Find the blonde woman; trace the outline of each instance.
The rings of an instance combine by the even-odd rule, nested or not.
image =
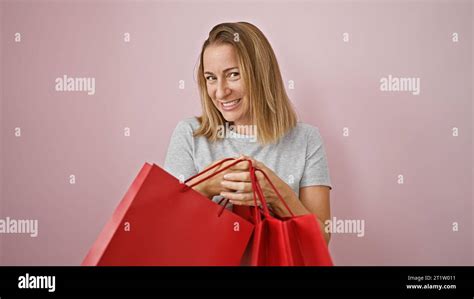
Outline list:
[[[329,200],[332,187],[323,142],[317,128],[297,121],[297,117],[286,93],[276,57],[270,44],[262,32],[255,26],[246,22],[217,24],[210,32],[202,47],[197,75],[202,105],[202,115],[180,121],[173,132],[167,153],[164,168],[177,178],[188,178],[225,158],[244,156],[252,160],[256,165],[267,173],[295,215],[312,213],[316,215],[327,243],[331,237],[324,229],[324,222],[330,218],[330,207]],[[235,205],[254,205],[248,163],[241,163],[192,188],[214,201],[226,197]],[[282,217],[289,216],[287,211],[267,182],[257,173],[266,199],[273,213]],[[228,165],[233,161],[224,163],[221,167]]]

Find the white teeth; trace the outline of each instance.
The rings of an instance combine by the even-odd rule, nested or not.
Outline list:
[[[237,103],[240,99],[236,100],[230,102],[222,103],[224,107],[228,107],[233,105]]]

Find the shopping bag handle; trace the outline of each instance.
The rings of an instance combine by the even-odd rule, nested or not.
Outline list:
[[[218,213],[218,217],[220,217],[221,216],[229,201],[229,199],[223,197],[218,203],[218,205],[222,205],[221,204],[224,200],[224,204],[221,207]]]
[[[247,161],[249,164],[249,169],[251,176],[252,189],[254,196],[254,207],[255,211],[254,216],[256,224],[260,222],[260,217],[257,217],[260,213],[257,201],[257,198],[259,198],[262,205],[264,215],[271,218],[269,211],[268,206],[264,197],[263,192],[256,176],[256,171],[261,172],[276,194],[292,217],[295,217],[293,213],[277,189],[271,181],[266,173],[261,169],[253,166],[252,160],[245,158],[241,159],[231,158],[225,158],[218,163],[191,177],[184,181],[185,190],[189,189],[218,174],[243,161]],[[213,169],[217,168],[224,163],[231,160],[235,160],[235,161],[222,169],[209,175],[194,183],[188,186],[186,183],[193,179],[206,173]],[[228,201],[227,198],[224,207],[225,207]],[[222,199],[219,204],[224,200]]]
[[[259,216],[260,214],[258,205],[257,200],[257,188],[259,187],[258,182],[256,179],[255,173],[255,169],[251,160],[245,158],[238,161],[247,161],[249,164],[249,169],[251,180],[252,188],[254,203],[254,223],[256,224],[260,223],[261,220]],[[226,206],[229,201],[230,200],[226,198],[222,198],[219,202],[219,206],[224,200],[224,204],[221,208],[218,215],[219,216],[221,215]],[[265,213],[269,214],[267,207],[262,203],[263,208]],[[239,163],[237,162],[238,163],[233,163],[227,167],[231,167],[233,165]],[[235,159],[233,158],[228,158],[231,159]]]
[[[256,172],[261,172],[268,183],[269,183],[273,190],[277,195],[279,199],[283,203],[285,207],[292,217],[295,217],[294,213],[291,210],[284,199],[278,191],[266,173],[262,169],[258,168],[254,168],[254,174],[256,185],[257,192],[262,203],[262,206],[264,206],[264,210],[265,216],[270,217],[271,217],[268,211],[267,204],[262,191],[261,187],[256,178]]]
[[[250,171],[250,175],[252,184],[252,188],[254,196],[254,205],[255,219],[259,219],[260,218],[256,216],[261,214],[259,210],[258,211],[257,197],[257,195],[262,205],[263,210],[263,214],[268,217],[270,217],[270,213],[260,185],[256,176],[256,172],[257,168],[253,167]]]
[[[254,174],[254,167],[251,160],[246,158],[225,158],[218,163],[191,177],[184,181],[184,188],[181,190],[183,191],[187,190],[218,174],[243,161],[247,161],[249,164],[249,169],[251,176],[252,189],[254,196],[255,211],[254,216],[255,224],[260,222],[259,214],[260,214],[257,202],[257,189],[258,183]],[[188,186],[186,183],[195,178],[204,174],[230,160],[237,160],[220,170],[211,174],[192,184]],[[225,200],[223,207],[219,212],[219,216],[223,211],[229,200],[226,198],[220,199],[219,205]],[[262,205],[265,213],[269,214],[267,207]]]
[[[184,181],[184,185],[185,189],[186,190],[195,186],[212,177],[220,173],[237,164],[243,161],[248,161],[251,165],[251,160],[245,158],[243,159],[229,158],[225,158],[218,163],[214,165],[191,177]],[[229,165],[218,171],[211,174],[192,184],[188,186],[186,183],[193,179],[206,173],[213,169],[218,167],[224,163],[231,160],[237,160]]]

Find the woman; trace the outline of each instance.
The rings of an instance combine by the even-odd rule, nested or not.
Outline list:
[[[225,158],[243,156],[252,160],[255,166],[264,170],[283,197],[295,215],[313,213],[317,217],[327,244],[331,236],[324,230],[324,223],[330,216],[329,193],[332,188],[322,139],[317,128],[310,125],[297,122],[297,118],[286,93],[277,61],[271,46],[266,38],[258,28],[248,22],[221,23],[212,29],[202,47],[197,75],[202,105],[202,116],[190,118],[180,121],[172,135],[167,154],[164,167],[168,172],[181,179],[190,177]],[[223,197],[228,198],[233,205],[254,205],[248,163],[242,162],[193,188],[205,196],[216,201]],[[290,216],[270,186],[262,177],[261,173],[256,173],[272,213],[282,217]],[[215,170],[226,167],[231,161],[225,163]]]

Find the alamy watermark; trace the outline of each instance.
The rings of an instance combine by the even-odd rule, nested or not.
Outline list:
[[[228,122],[224,125],[217,125],[217,138],[227,138],[234,139],[232,138],[241,139],[247,139],[252,142],[257,142],[257,125],[230,125]]]
[[[63,77],[59,77],[55,79],[55,91],[85,91],[89,95],[95,95],[95,77],[68,77],[67,75],[63,75]]]
[[[387,77],[382,77],[380,80],[380,90],[386,92],[410,92],[414,95],[419,95],[421,91],[420,81],[421,81],[419,77],[393,77],[390,73]]]
[[[47,289],[49,293],[50,292],[55,292],[56,288],[55,287],[55,276],[41,276],[31,275],[28,273],[25,274],[18,277],[18,288],[21,289]]]
[[[11,219],[9,216],[4,219],[0,219],[0,234],[28,234],[32,237],[38,237],[38,220],[24,219]]]
[[[351,234],[355,234],[359,237],[363,237],[365,234],[365,221],[358,219],[359,220],[351,219],[337,219],[335,216],[331,219],[325,221],[325,233],[338,233]]]

